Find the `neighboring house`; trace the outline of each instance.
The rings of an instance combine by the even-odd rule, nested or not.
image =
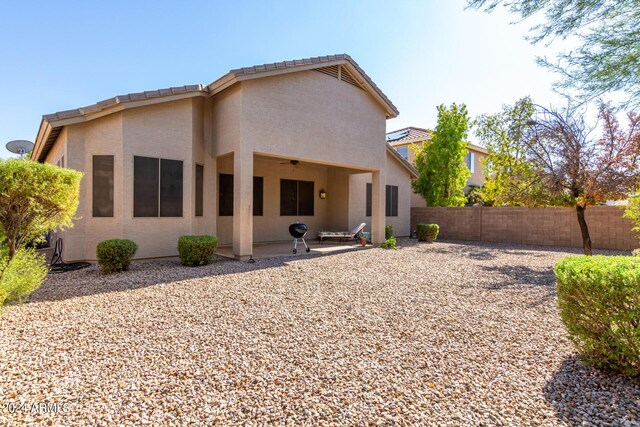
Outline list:
[[[420,148],[425,143],[431,141],[431,131],[427,129],[414,127],[408,127],[385,134],[387,143],[394,147],[402,157],[406,159],[414,166],[416,158],[413,150],[410,146],[414,145]],[[466,157],[466,162],[471,174],[468,179],[465,191],[472,185],[477,186],[483,186],[485,181],[481,162],[488,155],[488,150],[482,147],[469,143],[467,147],[469,152]],[[412,192],[411,201],[411,207],[425,206],[424,198]]]
[[[252,255],[253,243],[289,240],[288,225],[298,220],[309,225],[309,238],[322,230],[348,230],[365,221],[375,244],[384,240],[384,224],[393,223],[397,236],[409,235],[410,181],[418,172],[388,144],[383,145],[386,119],[398,116],[396,107],[348,55],[334,55],[235,69],[208,85],[184,86],[119,96],[82,108],[43,116],[31,159],[58,164],[84,172],[75,227],[63,233],[66,260],[95,260],[95,246],[104,239],[128,238],[140,245],[136,258],[175,256],[180,235],[201,234],[217,235],[220,245],[231,245],[237,258]]]

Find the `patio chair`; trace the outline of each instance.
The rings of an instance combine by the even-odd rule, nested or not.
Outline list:
[[[366,226],[366,223],[362,223],[351,231],[320,231],[318,234],[318,238],[321,244],[325,239],[339,239],[340,243],[341,243],[350,239],[354,239],[358,241],[362,232]]]

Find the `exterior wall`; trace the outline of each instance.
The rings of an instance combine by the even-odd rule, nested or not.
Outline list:
[[[487,155],[473,149],[468,150],[474,153],[474,171],[468,179],[467,182],[467,186],[474,185],[479,186],[483,186],[485,181],[482,164],[483,160]],[[411,146],[413,145],[422,146],[423,142],[418,142],[416,143],[403,143],[392,146],[396,149],[403,146],[408,146],[408,161],[415,165],[416,158]],[[426,203],[422,197],[412,192],[411,199],[411,207],[426,207]]]
[[[192,98],[178,101],[123,111],[123,139],[124,143],[122,175],[126,186],[123,192],[123,236],[136,242],[139,247],[136,258],[144,258],[177,255],[177,240],[182,235],[191,234],[194,204],[192,197],[192,190],[194,178],[193,146],[193,109]],[[183,216],[179,218],[137,218],[133,216],[133,156],[144,156],[183,161]]]
[[[440,237],[444,239],[459,240],[474,240],[539,245],[574,247],[582,247],[582,239],[574,208],[480,207],[465,207],[463,208],[412,208],[411,220],[412,228],[418,223],[436,223],[440,225]],[[588,207],[585,215],[594,248],[626,250],[631,250],[639,246],[636,234],[631,230],[632,224],[630,220],[622,217],[623,209],[611,206]]]
[[[289,225],[297,220],[307,225],[309,229],[307,236],[310,240],[316,237],[318,232],[327,228],[328,220],[328,205],[331,203],[335,205],[342,203],[340,199],[334,199],[328,189],[327,173],[328,168],[323,166],[304,164],[300,167],[294,167],[289,164],[279,164],[284,161],[261,158],[254,158],[254,176],[263,177],[264,181],[263,196],[263,216],[253,216],[253,242],[265,242],[289,240],[290,236],[288,230]],[[314,181],[314,216],[280,216],[280,179]],[[217,236],[221,245],[227,245],[232,243],[233,235],[233,216],[217,216]],[[217,173],[233,174],[233,155],[220,157],[217,162]],[[320,189],[326,189],[329,197],[323,200],[318,197]],[[217,176],[213,179],[217,182]]]
[[[215,157],[231,153],[241,147],[242,90],[243,83],[240,83],[218,94],[212,98],[205,101],[207,108],[208,106],[205,122],[205,136],[207,143],[209,153]]]
[[[469,178],[467,182],[467,186],[471,185],[482,186],[484,185],[485,180],[483,172],[483,167],[482,163],[484,158],[486,158],[486,154],[473,150],[469,150],[474,153],[474,171]]]
[[[75,226],[65,235],[65,257],[70,260],[85,259],[96,259],[95,252],[97,244],[101,241],[123,236],[123,187],[124,183],[122,174],[123,160],[122,142],[123,130],[123,118],[121,113],[116,113],[76,127],[70,127],[70,132],[73,136],[74,147],[70,154],[68,167],[83,171],[85,175],[81,183],[80,194],[80,202],[77,215],[80,219],[75,222]],[[92,210],[93,190],[93,155],[114,155],[114,216],[110,218],[94,218]]]
[[[326,230],[335,231],[340,231],[353,229],[358,224],[351,224],[349,216],[350,195],[358,190],[350,187],[350,175],[347,171],[336,168],[328,168],[327,173],[327,217]]]
[[[410,235],[411,189],[411,175],[397,160],[392,158],[390,154],[387,154],[387,159],[386,180],[387,185],[398,185],[398,217],[386,217],[386,223],[392,225],[394,230],[395,235],[401,237]],[[351,175],[349,182],[350,192],[349,215],[350,230],[362,222],[367,223],[366,231],[371,231],[371,217],[366,217],[366,184],[371,183],[372,178],[370,173]]]
[[[46,161],[56,163],[62,150],[66,150],[66,167],[85,172],[80,189],[80,201],[73,228],[61,234],[65,241],[64,260],[96,260],[95,249],[100,241],[113,238],[126,238],[135,241],[139,247],[136,258],[143,258],[176,255],[179,236],[196,232],[205,232],[215,227],[215,216],[211,214],[213,197],[206,197],[210,180],[205,179],[205,215],[209,214],[208,218],[193,218],[194,208],[195,161],[205,163],[205,175],[215,175],[214,165],[207,160],[201,128],[203,107],[201,99],[186,99],[177,101],[138,108],[116,113],[81,124],[65,127],[53,149],[49,154]],[[183,216],[179,218],[133,218],[133,159],[135,155],[154,157],[183,161]],[[114,218],[92,218],[92,168],[93,155],[114,155]]]
[[[242,144],[256,152],[288,158],[308,159],[329,165],[348,165],[371,170],[384,168],[386,146],[379,141],[384,141],[386,117],[385,111],[370,94],[349,84],[319,72],[312,70],[245,81],[241,83],[242,97]]]

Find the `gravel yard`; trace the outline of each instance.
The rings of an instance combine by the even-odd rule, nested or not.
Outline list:
[[[135,262],[130,272],[104,277],[95,269],[50,276],[29,303],[4,309],[0,325],[0,424],[100,425],[266,424],[530,425],[640,425],[640,385],[587,369],[577,360],[557,314],[552,268],[557,260],[578,250],[456,242],[419,243],[400,239],[401,250],[366,249],[326,256],[264,259],[252,264],[224,260],[202,268],[184,268],[173,260]],[[63,404],[64,412],[48,413],[46,408],[29,406],[36,403]]]

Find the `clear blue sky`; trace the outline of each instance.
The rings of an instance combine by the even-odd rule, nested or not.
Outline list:
[[[338,53],[349,53],[397,106],[401,116],[387,122],[387,129],[392,130],[409,125],[433,127],[436,119],[436,106],[442,103],[466,103],[473,116],[497,111],[501,105],[530,94],[537,103],[547,104],[561,100],[550,88],[555,76],[534,64],[536,54],[545,53],[544,46],[531,47],[524,39],[530,22],[508,25],[514,19],[501,10],[490,14],[464,9],[465,0],[393,1],[213,1],[173,2],[159,1],[57,2],[3,1],[0,5],[0,158],[9,156],[3,145],[11,139],[34,139],[43,114],[80,107],[120,94],[187,84],[210,83],[233,68],[283,60]]]

